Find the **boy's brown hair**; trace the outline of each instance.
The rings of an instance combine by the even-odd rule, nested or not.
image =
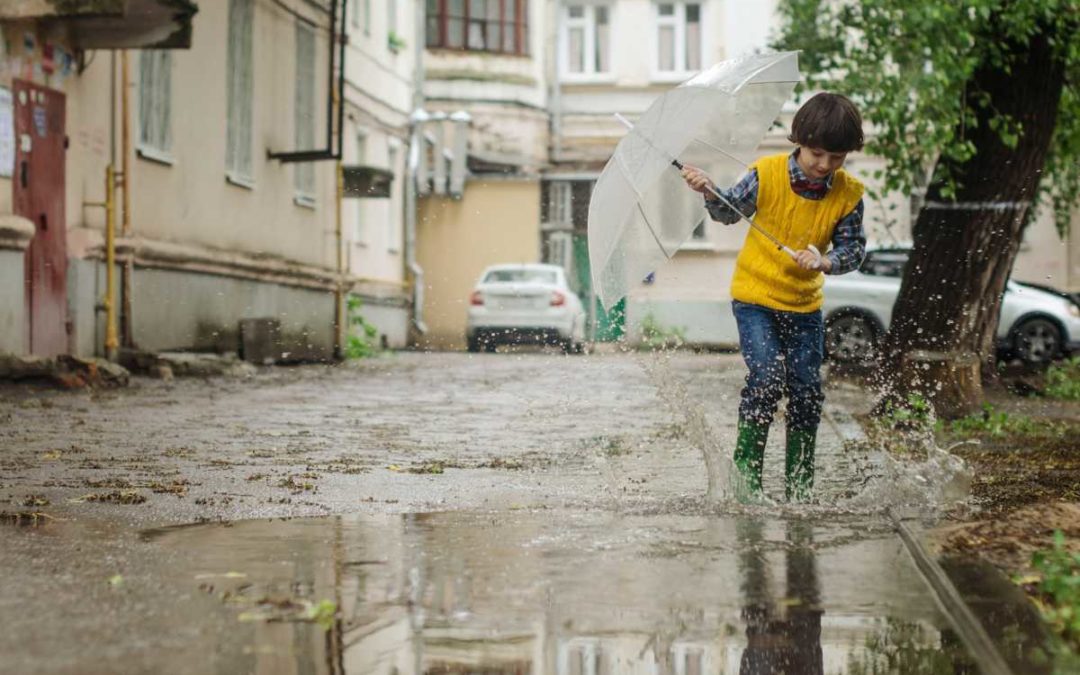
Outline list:
[[[829,152],[845,153],[862,149],[864,140],[861,115],[855,105],[845,95],[823,92],[812,97],[797,111],[792,122],[791,134],[787,137],[792,143],[811,148],[819,148]]]

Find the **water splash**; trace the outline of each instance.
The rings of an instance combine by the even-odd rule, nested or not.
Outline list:
[[[698,398],[690,394],[670,363],[674,353],[670,350],[655,350],[642,358],[640,362],[672,416],[680,421],[688,442],[701,453],[707,477],[706,507],[742,510],[790,511],[805,514],[821,512],[851,514],[882,513],[891,509],[931,514],[964,503],[970,495],[974,472],[963,459],[936,445],[932,412],[926,422],[908,429],[889,431],[858,442],[866,454],[864,462],[843,462],[850,467],[846,488],[835,491],[818,489],[814,504],[779,504],[764,496],[753,499],[734,467],[729,450],[721,443],[720,436],[709,424],[704,407]],[[862,431],[851,435],[862,438]]]
[[[723,503],[746,494],[747,489],[737,477],[731,458],[721,445],[718,438],[709,425],[703,405],[694,397],[689,394],[685,386],[673,372],[669,363],[672,351],[656,350],[651,352],[650,357],[642,360],[643,367],[656,388],[661,399],[673,415],[683,419],[683,428],[691,445],[700,451],[706,468],[707,482],[706,502],[713,504]]]

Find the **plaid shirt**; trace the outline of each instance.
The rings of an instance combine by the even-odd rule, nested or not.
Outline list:
[[[860,266],[865,256],[866,239],[862,223],[864,210],[864,200],[860,199],[852,211],[841,219],[835,228],[832,237],[832,248],[826,255],[832,263],[830,274],[836,275],[851,272]],[[740,181],[730,188],[720,191],[731,204],[749,218],[755,213],[760,179],[756,170],[750,170]],[[812,181],[803,173],[796,160],[797,148],[789,157],[788,166],[791,183],[806,181],[816,186],[809,189],[795,192],[802,197],[816,200],[824,198],[831,186],[833,175],[828,176],[825,181]],[[705,198],[706,207],[712,219],[729,225],[740,220],[740,214],[719,199],[710,195]]]

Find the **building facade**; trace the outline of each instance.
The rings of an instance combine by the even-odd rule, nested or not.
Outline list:
[[[35,273],[4,264],[5,289],[22,289],[24,275],[31,287],[24,300],[13,290],[3,304],[0,350],[14,353],[103,355],[107,340],[106,172],[114,172],[116,229],[113,305],[120,349],[243,352],[241,326],[253,320],[270,324],[275,361],[327,359],[339,352],[348,321],[342,308],[349,293],[361,298],[360,310],[384,346],[406,345],[409,308],[402,265],[402,192],[412,61],[391,35],[386,12],[367,12],[357,0],[230,0],[203,4],[185,20],[185,49],[101,50],[41,32],[57,21],[21,22],[5,15],[0,99],[18,100],[18,82],[26,78],[43,86],[49,125],[57,124],[68,146],[54,157],[59,213],[34,231],[32,218],[20,219],[19,190],[10,170],[0,180],[3,256],[32,261],[35,241],[56,241],[47,260],[56,289],[47,304],[40,301]],[[377,194],[346,194],[337,187],[340,164],[376,169],[389,187]],[[411,21],[412,4],[402,2],[401,21]],[[63,95],[53,116],[50,89]],[[115,47],[139,46],[115,37]],[[30,182],[44,186],[41,171]],[[347,49],[334,35],[345,33]]]

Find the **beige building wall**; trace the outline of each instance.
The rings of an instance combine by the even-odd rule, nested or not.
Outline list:
[[[425,301],[423,317],[429,332],[420,339],[420,346],[437,349],[464,347],[466,316],[469,296],[482,270],[489,265],[504,263],[526,263],[539,261],[539,184],[534,180],[495,179],[467,182],[462,200],[432,197],[421,201],[418,212],[417,259],[425,271]]]
[[[192,49],[172,52],[172,156],[153,157],[140,151],[138,141],[139,53],[130,52],[133,166],[131,181],[132,234],[140,238],[275,257],[315,266],[332,267],[334,190],[332,161],[316,163],[314,205],[300,204],[294,185],[295,165],[268,159],[266,153],[297,150],[294,143],[295,17],[270,1],[255,1],[253,45],[254,98],[252,135],[253,181],[246,185],[226,177],[226,158],[228,2],[203,3],[194,21]],[[107,136],[109,117],[110,60],[108,53],[99,53],[79,81],[80,95],[71,107],[74,137],[96,139]],[[316,30],[316,145],[325,146],[326,67],[326,34]],[[91,152],[69,176],[69,185],[83,193],[98,193],[107,157],[106,152]],[[88,225],[78,207],[70,210],[72,227]],[[294,10],[303,13],[304,3],[294,2]],[[320,15],[308,11],[314,22]]]
[[[1012,273],[1012,279],[1051,287],[1070,292],[1080,292],[1080,238],[1075,235],[1080,232],[1080,209],[1074,210],[1071,232],[1063,238],[1058,232],[1053,213],[1045,206],[1025,231]]]

